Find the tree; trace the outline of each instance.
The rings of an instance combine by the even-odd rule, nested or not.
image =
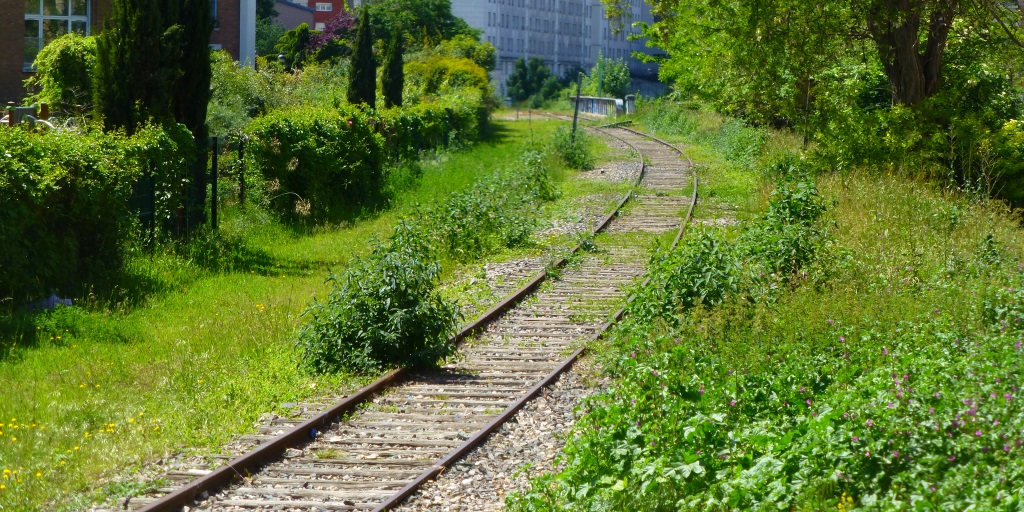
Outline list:
[[[271,21],[279,15],[275,8],[276,0],[257,0],[256,5],[256,11],[257,20]]]
[[[333,60],[350,55],[351,50],[346,42],[352,35],[356,26],[356,16],[350,11],[343,9],[338,14],[326,22],[323,30],[312,35],[310,41],[310,51],[316,53],[316,58],[318,62]]]
[[[166,119],[170,117],[171,88],[179,72],[177,65],[180,59],[181,27],[173,23],[177,18],[179,3],[174,0],[116,0],[104,31],[97,38],[97,67],[94,85],[95,104],[107,130],[123,129],[132,134],[139,124],[149,118]]]
[[[655,44],[672,53],[672,73],[686,74],[684,61],[703,61],[695,73],[704,73],[715,69],[732,77],[744,72],[755,75],[752,81],[760,81],[759,77],[770,77],[770,81],[804,91],[810,97],[814,76],[840,59],[861,52],[867,44],[889,81],[894,104],[916,105],[938,93],[943,85],[944,59],[954,25],[963,28],[958,38],[974,31],[988,33],[994,39],[1018,40],[1020,14],[998,0],[845,0],[838,2],[808,2],[800,0],[781,0],[770,2],[755,0],[648,0],[658,21],[646,31]],[[611,13],[621,16],[629,12],[628,0],[603,0]]]
[[[301,23],[297,28],[288,31],[281,37],[275,47],[278,52],[285,57],[284,63],[289,70],[296,69],[301,69],[309,51],[311,39],[311,33],[307,23]]]
[[[105,129],[123,129],[132,134],[144,121],[183,123],[191,131],[201,155],[206,147],[206,117],[210,93],[211,74],[209,44],[212,27],[210,0],[115,0],[112,14],[105,29],[97,38],[97,68],[94,89],[98,114],[103,118]],[[179,227],[179,233],[187,235],[205,221],[206,176],[205,159],[201,158],[194,161],[189,173],[185,210],[185,223]]]
[[[273,56],[275,59],[278,54],[275,48],[281,37],[287,33],[287,29],[280,23],[271,19],[258,17],[256,21],[255,34],[257,54],[261,56]]]
[[[404,51],[403,44],[403,38],[398,34],[394,34],[387,53],[386,60],[381,75],[382,87],[385,109],[394,106],[402,107],[404,84],[403,55]]]
[[[192,132],[200,158],[193,163],[188,184],[186,203],[186,232],[191,233],[206,220],[205,210],[208,178],[205,156],[208,142],[207,113],[211,92],[211,77],[210,36],[213,28],[212,23],[210,0],[179,0],[181,7],[177,24],[181,29],[181,54],[177,66],[180,71],[171,90],[171,108],[175,120],[183,124]]]
[[[385,41],[390,41],[396,32],[407,39],[409,49],[416,50],[433,46],[444,40],[450,39],[459,34],[467,35],[477,41],[483,32],[472,28],[463,20],[451,14],[451,0],[378,0],[366,4],[374,21],[374,32],[377,37]]]
[[[351,58],[351,62],[347,95],[347,99],[350,104],[365,104],[372,108],[376,103],[376,64],[372,50],[373,36],[370,21],[370,10],[365,6],[361,11],[359,26],[357,32],[354,51]]]
[[[529,61],[525,61],[521,58],[514,63],[513,71],[509,76],[506,84],[509,97],[516,101],[522,101],[541,91],[546,80],[552,75],[542,59],[537,57],[531,57]]]
[[[588,95],[622,98],[628,93],[632,82],[628,67],[622,60],[606,58],[599,52],[597,60],[589,76],[583,80],[583,92]]]
[[[488,42],[482,42],[474,38],[464,34],[457,34],[450,39],[443,41],[430,51],[433,55],[470,59],[483,68],[488,72],[493,70],[496,64],[496,48]]]

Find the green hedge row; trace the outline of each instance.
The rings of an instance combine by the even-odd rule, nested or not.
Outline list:
[[[170,191],[180,190],[181,177],[175,175],[194,151],[189,132],[179,125],[167,128],[147,128],[132,136],[86,132],[82,133],[31,132],[20,129],[0,129],[0,286],[0,304],[13,299],[16,304],[53,293],[75,293],[83,281],[120,267],[128,238],[136,222],[130,206],[135,180],[150,170],[150,162],[154,162],[159,216],[169,219],[172,203],[181,196]]]
[[[331,107],[296,107],[277,110],[254,121],[245,132],[249,142],[249,154],[255,170],[266,180],[268,198],[272,207],[288,216],[321,219],[347,215],[382,198],[386,179],[385,162],[413,158],[421,151],[454,145],[466,145],[477,139],[488,112],[479,92],[468,90],[462,94],[408,107],[366,112],[349,106]]]

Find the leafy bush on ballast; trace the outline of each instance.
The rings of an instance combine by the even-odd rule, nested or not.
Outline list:
[[[339,370],[363,373],[399,365],[416,366],[431,365],[454,349],[448,337],[459,319],[457,306],[444,300],[435,289],[441,266],[429,258],[429,250],[421,234],[415,232],[411,225],[403,222],[398,225],[389,243],[381,245],[367,258],[355,260],[343,275],[332,275],[328,280],[333,288],[325,302],[313,304],[307,312],[311,319],[300,332],[300,344],[304,350],[306,363],[316,373],[325,373]]]

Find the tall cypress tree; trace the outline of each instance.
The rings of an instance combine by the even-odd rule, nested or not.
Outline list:
[[[402,35],[396,32],[393,37],[388,49],[387,59],[381,73],[383,96],[384,94],[384,104],[387,109],[393,106],[401,107],[403,102],[404,76],[403,62],[404,42]]]
[[[204,155],[207,144],[206,114],[210,93],[211,72],[209,50],[209,40],[212,29],[210,0],[114,0],[113,11],[97,41],[97,67],[94,91],[97,113],[103,118],[106,130],[123,129],[131,133],[146,121],[182,123],[192,132],[200,155]],[[187,170],[188,178],[185,225],[177,227],[180,234],[188,234],[205,221],[206,177],[205,156],[199,156]]]
[[[162,119],[171,116],[170,99],[173,82],[178,73],[178,65],[181,30],[176,24],[181,0],[115,0],[113,11],[104,31],[97,38],[97,70],[94,92],[98,113],[103,117],[106,129],[124,129],[131,134],[141,122],[151,118]]]
[[[376,103],[376,66],[372,49],[373,40],[368,10],[364,5],[361,14],[355,42],[355,50],[352,54],[347,95],[347,99],[350,104],[365,104],[373,108]]]
[[[199,157],[191,166],[186,199],[186,233],[192,233],[198,226],[205,225],[208,175],[205,156],[207,151],[208,133],[206,120],[211,91],[212,72],[209,47],[212,30],[211,0],[171,0],[179,2],[181,7],[177,25],[180,29],[181,52],[175,67],[180,70],[171,93],[171,106],[174,119],[188,128],[195,139]]]

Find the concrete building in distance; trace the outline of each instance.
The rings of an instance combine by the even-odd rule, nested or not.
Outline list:
[[[25,94],[22,82],[32,74],[34,60],[39,51],[53,39],[70,32],[76,32],[87,35],[96,34],[101,30],[105,19],[111,12],[113,0],[0,0],[0,46],[4,51],[0,53],[0,103],[20,102]],[[252,63],[255,59],[255,0],[212,0],[214,27],[211,37],[211,47],[227,50],[233,57],[244,63]]]
[[[589,72],[596,62],[599,53],[609,58],[625,60],[639,90],[649,94],[660,88],[657,82],[657,65],[644,63],[632,57],[634,52],[649,54],[661,53],[646,46],[645,41],[629,41],[630,33],[639,31],[630,27],[631,22],[654,23],[650,7],[644,0],[629,0],[632,7],[632,16],[621,33],[614,34],[609,21],[605,19],[605,10],[600,0],[452,0],[452,13],[464,19],[469,25],[484,31],[483,38],[495,46],[499,55],[494,75],[500,93],[505,94],[504,84],[518,58],[541,57],[556,76],[560,76],[578,67]]]

